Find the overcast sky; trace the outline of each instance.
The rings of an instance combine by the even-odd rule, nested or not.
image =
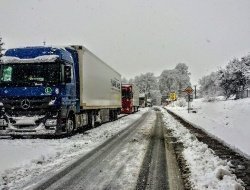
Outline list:
[[[247,55],[250,51],[250,0],[128,0],[16,0],[0,0],[0,35],[6,44],[4,48],[34,45],[42,45],[43,40],[48,45],[63,45],[76,44],[83,45],[127,78],[131,78],[142,73],[153,72],[157,77],[165,69],[173,69],[177,63],[182,62],[187,64],[191,73],[191,83],[196,84],[199,78],[225,65],[230,59]]]

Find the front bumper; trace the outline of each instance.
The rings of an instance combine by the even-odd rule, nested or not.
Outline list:
[[[18,118],[14,118],[15,120],[15,124],[11,123],[12,122],[7,122],[5,126],[0,126],[0,134],[1,136],[18,135],[22,136],[31,135],[61,135],[62,133],[57,124],[55,125],[47,125],[45,126],[44,122],[40,122],[38,125],[36,122],[39,118],[21,117]]]
[[[31,136],[47,135],[56,136],[54,135],[59,135],[62,133],[56,133],[56,131],[54,130],[10,130],[6,129],[8,130],[0,130],[0,136],[29,136],[33,135]]]

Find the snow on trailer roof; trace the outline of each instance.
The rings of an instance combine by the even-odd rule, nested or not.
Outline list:
[[[10,63],[34,63],[49,62],[53,62],[60,57],[57,55],[42,55],[44,56],[39,56],[34,58],[28,59],[21,59],[17,57],[11,56],[5,56],[1,57],[1,63],[7,64]]]

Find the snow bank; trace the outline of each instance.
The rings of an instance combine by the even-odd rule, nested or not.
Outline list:
[[[190,123],[206,131],[210,135],[215,137],[222,142],[227,145],[249,158],[250,158],[250,145],[249,141],[250,133],[250,98],[243,99],[239,100],[229,100],[225,101],[221,98],[217,98],[212,102],[208,102],[201,99],[194,100],[191,104],[192,108],[198,113],[192,113],[192,110],[188,115],[187,107],[176,107],[167,106],[166,108],[170,110],[178,115]]]
[[[164,116],[164,121],[166,122],[166,126],[172,130],[172,134],[178,139],[178,141],[182,142],[184,147],[183,154],[188,166],[191,173],[189,181],[190,180],[193,188],[199,190],[207,189],[212,190],[237,190],[244,189],[241,184],[242,182],[236,179],[236,177],[230,170],[230,163],[223,160],[216,156],[213,152],[205,143],[199,142],[195,136],[189,132],[189,130],[184,127],[164,110],[162,109]]]
[[[1,57],[1,62],[5,64],[12,63],[32,63],[49,62],[53,62],[60,56],[56,55],[42,55],[44,56],[39,56],[32,59],[21,59],[17,57],[9,56],[5,56]]]

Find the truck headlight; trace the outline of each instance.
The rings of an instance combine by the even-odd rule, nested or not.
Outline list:
[[[47,119],[45,123],[45,126],[53,126],[57,125],[57,119]]]
[[[5,109],[4,106],[2,102],[0,102],[0,111],[3,111],[4,113]]]
[[[0,119],[0,126],[7,126],[7,123],[5,119]]]

